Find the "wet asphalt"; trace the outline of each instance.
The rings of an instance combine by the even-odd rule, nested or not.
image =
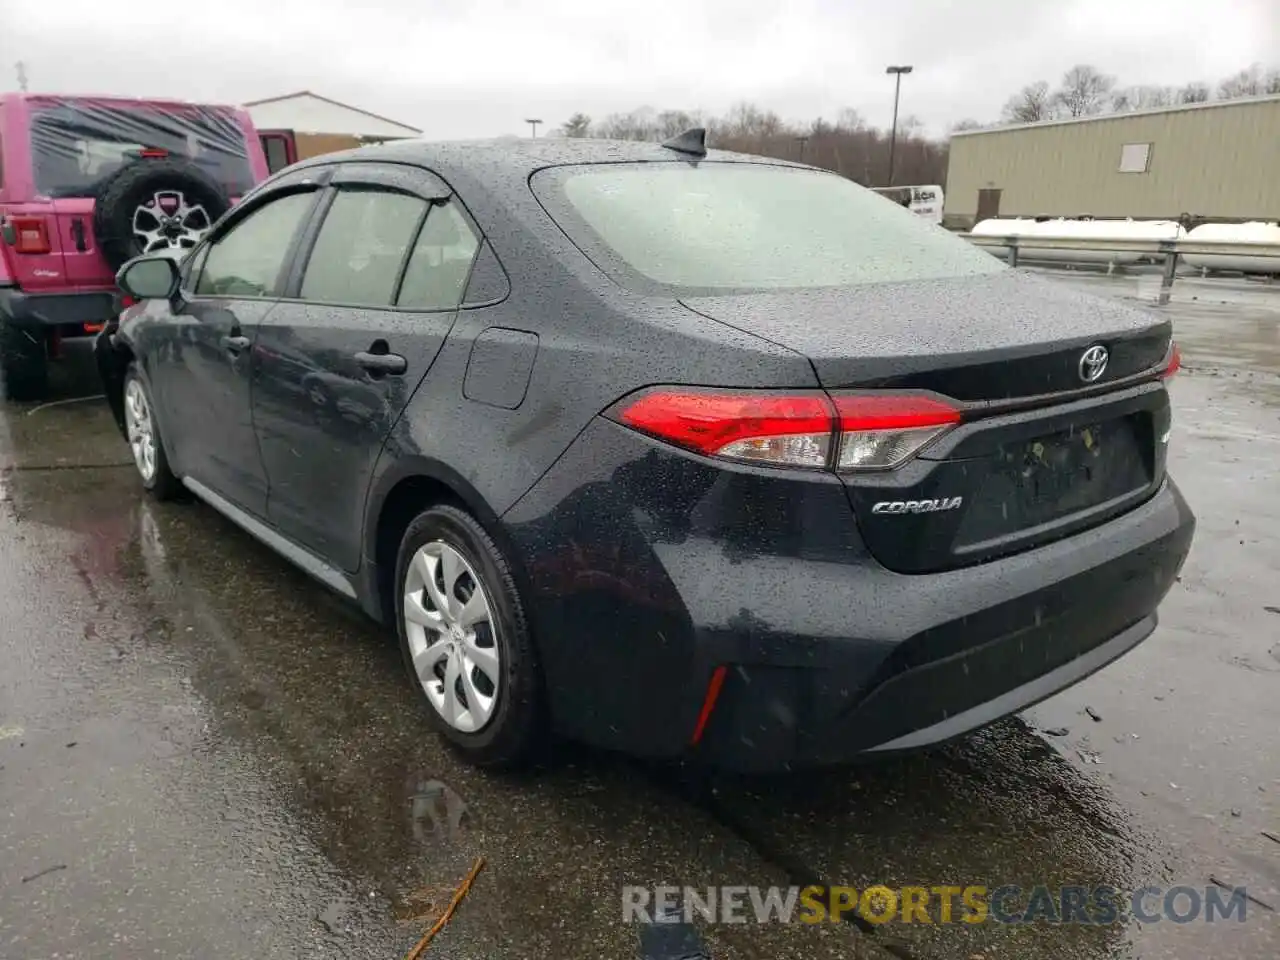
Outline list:
[[[460,909],[424,955],[445,958],[673,958],[621,917],[623,884],[1070,885],[1246,885],[1252,898],[1244,922],[1077,925],[716,925],[697,931],[711,958],[949,958],[1277,957],[1280,948],[1280,628],[1280,285],[1185,281],[1168,309],[1185,350],[1185,371],[1175,380],[1171,470],[1200,518],[1196,544],[1153,637],[1118,663],[1025,714],[937,751],[850,769],[759,780],[711,778],[566,746],[542,769],[519,777],[482,774],[459,762],[430,735],[390,639],[351,609],[201,504],[147,502],[92,379],[87,351],[72,348],[57,369],[57,404],[0,406],[0,958],[402,958],[479,855],[487,864]],[[1149,280],[1078,275],[1060,278],[1111,295],[1148,298]]]

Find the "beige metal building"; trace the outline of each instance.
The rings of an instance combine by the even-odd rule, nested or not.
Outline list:
[[[356,107],[338,102],[309,91],[301,92],[244,103],[260,135],[269,168],[272,173],[292,163],[326,153],[355,148],[367,143],[421,137],[422,131]]]
[[[962,132],[951,137],[943,224],[964,229],[987,217],[1088,216],[1103,218],[1176,219],[1184,214],[1212,221],[1280,220],[1280,95],[1120,114]]]

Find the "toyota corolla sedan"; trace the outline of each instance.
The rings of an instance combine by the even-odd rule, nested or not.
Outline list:
[[[795,164],[706,150],[700,130],[662,145],[567,141],[379,145],[289,167],[244,198],[185,260],[137,258],[119,272],[123,292],[138,301],[100,335],[96,350],[111,404],[146,489],[161,499],[187,491],[397,632],[408,674],[434,727],[474,763],[499,766],[526,761],[551,733],[633,753],[758,772],[833,763],[939,743],[1023,709],[1097,671],[1147,638],[1191,545],[1195,520],[1165,469],[1171,421],[1167,384],[1180,356],[1164,318],[1023,274],[846,178]]]

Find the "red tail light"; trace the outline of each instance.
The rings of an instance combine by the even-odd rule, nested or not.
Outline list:
[[[899,466],[961,420],[960,411],[939,399],[915,394],[850,394],[831,397],[821,392],[743,392],[689,388],[658,388],[625,403],[613,416],[627,426],[703,455],[774,466],[846,470],[885,469]]]
[[[52,251],[46,221],[41,217],[19,217],[11,217],[7,223],[13,228],[13,247],[18,254],[47,254]]]
[[[1181,353],[1180,348],[1176,342],[1172,342],[1170,348],[1169,358],[1165,367],[1160,375],[1161,379],[1167,379],[1173,376],[1181,367]]]
[[[139,153],[140,158],[155,159],[166,159],[170,154],[167,150],[158,148],[144,148]]]

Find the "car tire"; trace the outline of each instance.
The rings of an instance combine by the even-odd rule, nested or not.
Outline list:
[[[162,436],[155,416],[152,395],[135,362],[130,364],[122,384],[123,407],[126,435],[143,487],[154,498],[162,501],[178,498],[183,486],[169,466]]]
[[[14,401],[40,401],[48,395],[48,362],[46,346],[41,328],[32,329],[18,326],[5,317],[0,316],[0,389],[6,399]]]
[[[433,726],[462,757],[477,766],[508,769],[525,766],[539,754],[545,743],[543,682],[533,641],[510,564],[503,553],[475,517],[452,505],[436,505],[419,514],[404,532],[397,559],[394,614],[402,657],[412,685],[424,701]],[[444,630],[434,631],[421,623],[421,610],[439,613],[423,578],[432,553],[438,554],[430,571],[439,595],[450,565],[444,551],[456,553],[452,570],[464,567],[451,584],[455,614],[464,612],[478,587],[487,608],[487,619],[449,634],[448,623],[466,621],[466,615],[433,619]],[[457,710],[453,720],[448,719],[450,701],[443,684],[453,676],[452,704]],[[415,655],[434,662],[424,667],[425,680],[415,665]],[[417,622],[407,614],[406,601],[418,604]],[[451,644],[454,652],[439,658],[442,646]],[[468,689],[475,695],[475,708],[467,699]],[[449,674],[455,659],[457,673]],[[482,703],[491,698],[487,711]],[[486,669],[498,675],[490,679]]]
[[[103,184],[95,200],[93,227],[95,239],[104,259],[113,270],[117,270],[131,259],[147,251],[135,231],[135,217],[141,207],[156,208],[154,226],[160,227],[159,215],[169,212],[160,209],[160,204],[170,197],[181,197],[181,203],[204,209],[204,216],[191,218],[185,221],[205,232],[231,207],[231,200],[220,185],[194,163],[177,158],[140,160],[124,166]],[[197,241],[193,239],[185,249],[193,248]],[[149,226],[153,220],[143,217]]]

